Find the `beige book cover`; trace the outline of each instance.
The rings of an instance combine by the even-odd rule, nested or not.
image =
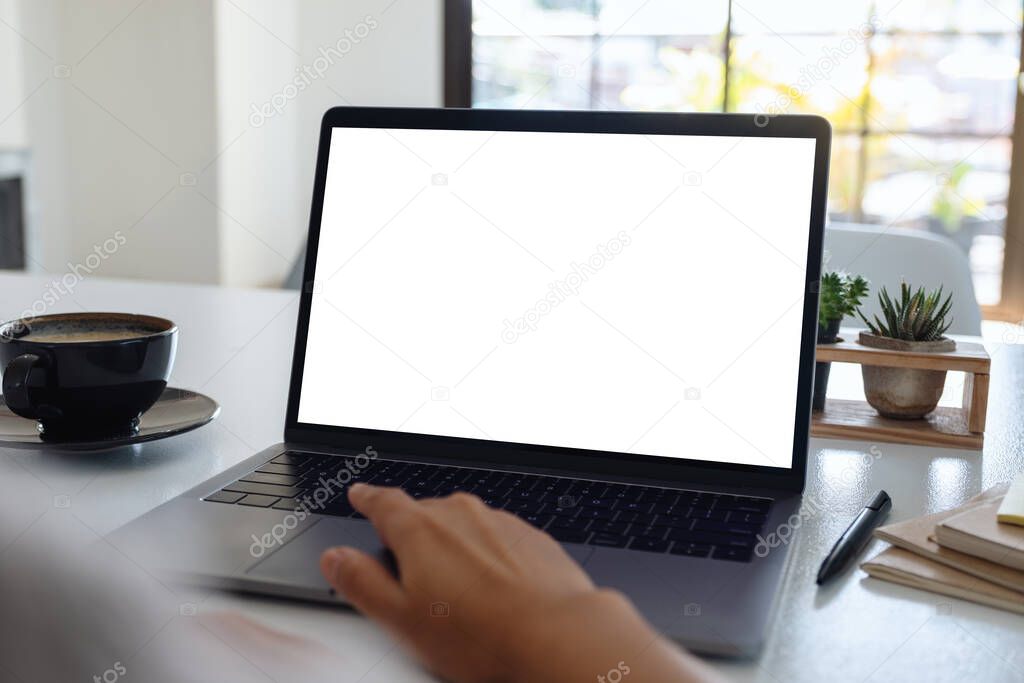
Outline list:
[[[1024,527],[997,522],[997,510],[1001,501],[993,501],[972,508],[950,517],[936,524],[934,535],[937,541],[943,547],[965,553],[1024,572]]]
[[[872,577],[903,585],[974,602],[1009,611],[1024,614],[1024,595],[960,571],[900,548],[891,546],[860,566]]]
[[[1008,567],[941,546],[931,537],[936,525],[946,519],[989,502],[999,501],[1006,490],[1006,485],[999,485],[980,494],[958,508],[886,525],[876,529],[873,535],[895,546],[1004,587],[1024,593],[1024,574]]]

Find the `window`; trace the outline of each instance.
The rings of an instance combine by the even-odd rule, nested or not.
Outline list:
[[[448,0],[447,103],[451,106],[783,113],[820,113],[829,118],[835,128],[828,209],[832,220],[918,228],[949,236],[970,258],[979,301],[990,315],[1006,314],[1008,302],[1020,316],[1024,297],[1003,263],[1024,261],[1024,231],[1007,214],[1021,50],[1021,0],[845,0],[841,2],[751,0]]]

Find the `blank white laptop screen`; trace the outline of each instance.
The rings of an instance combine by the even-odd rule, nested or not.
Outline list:
[[[791,467],[815,148],[814,139],[573,133],[334,128],[332,133],[298,417],[299,422],[785,468]]]

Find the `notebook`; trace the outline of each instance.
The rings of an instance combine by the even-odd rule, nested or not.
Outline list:
[[[1024,572],[1024,527],[1001,523],[997,519],[997,510],[1002,501],[994,501],[977,506],[950,517],[936,524],[935,537],[939,545]]]
[[[903,585],[974,602],[1018,613],[1024,614],[1024,594],[978,578],[931,560],[898,547],[890,547],[861,566],[870,576]]]
[[[962,512],[1000,500],[1006,489],[1006,485],[999,485],[980,494],[959,508],[886,525],[875,530],[874,535],[897,547],[965,573],[1020,592],[1024,593],[1024,574],[1008,567],[939,545],[930,537],[937,524]]]

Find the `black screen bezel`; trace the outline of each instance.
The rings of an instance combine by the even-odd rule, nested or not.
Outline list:
[[[818,286],[821,268],[831,134],[830,124],[822,117],[798,115],[790,116],[617,112],[339,107],[328,110],[322,118],[304,273],[291,374],[285,431],[285,441],[359,450],[370,443],[380,452],[481,463],[529,466],[582,474],[603,474],[673,483],[710,483],[733,484],[801,491],[805,482],[817,322]],[[806,271],[792,461],[791,468],[769,467],[455,437],[298,423],[298,413],[332,129],[336,127],[633,134],[808,138],[816,140]]]

